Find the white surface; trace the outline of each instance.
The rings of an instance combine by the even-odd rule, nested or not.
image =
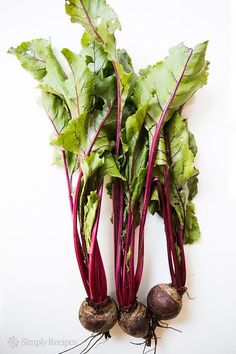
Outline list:
[[[80,341],[89,334],[78,323],[77,312],[80,302],[85,296],[74,256],[70,215],[63,171],[51,166],[51,150],[48,143],[50,126],[44,113],[36,102],[39,93],[33,89],[36,85],[31,76],[22,70],[15,58],[6,54],[8,47],[29,39],[50,36],[55,47],[67,46],[74,50],[79,49],[82,30],[79,25],[72,25],[64,12],[64,1],[48,0],[33,1],[27,0],[1,1],[0,12],[1,39],[0,43],[1,85],[1,130],[0,149],[1,153],[0,196],[1,241],[0,254],[0,297],[0,350],[2,354],[57,353],[63,350],[63,340]],[[230,65],[230,31],[230,12],[230,2],[226,0],[180,0],[176,1],[138,0],[110,0],[109,2],[116,10],[124,29],[118,36],[118,46],[128,49],[137,70],[164,57],[169,47],[183,41],[190,46],[206,39],[210,39],[208,58],[211,62],[209,84],[197,94],[184,113],[190,117],[190,126],[196,137],[199,149],[197,164],[201,172],[198,196],[196,200],[197,212],[202,231],[202,239],[196,245],[187,248],[189,294],[196,299],[191,301],[185,297],[184,309],[179,317],[171,322],[173,326],[182,330],[182,334],[169,330],[159,332],[159,354],[235,354],[236,343],[233,333],[235,314],[235,214],[236,190],[235,145],[236,137],[235,90],[230,93],[229,84],[233,90],[233,80]],[[148,289],[158,281],[169,281],[166,263],[162,225],[156,217],[149,217],[146,230],[146,258],[143,282],[139,294],[140,300],[144,300]],[[111,259],[112,249],[112,228],[109,221],[111,210],[110,201],[104,197],[100,239],[102,238],[104,258],[108,275],[110,293],[114,294],[113,272]],[[143,348],[130,345],[130,341],[117,326],[112,331],[113,338],[107,343],[94,349],[93,353],[141,353]],[[11,335],[19,339],[19,345],[13,349],[6,343]],[[49,342],[49,337],[61,342]],[[233,103],[229,111],[230,96]],[[76,350],[70,353],[80,353]]]

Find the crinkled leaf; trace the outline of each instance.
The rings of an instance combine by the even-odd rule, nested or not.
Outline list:
[[[107,58],[107,53],[105,53],[104,49],[101,43],[94,39],[90,37],[88,33],[85,32],[82,39],[83,50],[81,55],[86,57],[88,62],[88,66],[90,70],[94,76],[94,83],[95,93],[96,97],[103,101],[102,103],[109,107],[112,105],[116,97],[116,80],[113,68]],[[105,70],[111,65],[111,72]]]
[[[121,112],[122,112],[125,105],[126,100],[128,96],[132,81],[133,77],[133,72],[127,73],[126,73],[121,64],[117,62],[116,65],[117,70],[119,78],[120,87],[121,95]]]
[[[172,167],[172,173],[174,176],[175,181],[178,186],[182,186],[191,178],[198,173],[198,172],[194,165],[194,156],[190,148],[189,143],[189,132],[185,123],[180,115],[177,112],[168,123],[166,127],[166,133],[168,137],[168,142],[170,146],[170,160]]]
[[[197,184],[198,180],[197,177],[198,171],[194,165],[194,155],[191,149],[197,150],[194,146],[194,140],[189,139],[189,132],[186,120],[183,120],[181,116],[176,112],[165,126],[164,131],[166,138],[166,145],[163,139],[163,144],[162,151],[166,150],[166,160],[169,166],[171,187],[171,203],[177,214],[181,226],[184,230],[186,226],[186,209],[188,204],[194,197],[197,193]],[[156,205],[152,203],[152,211]],[[158,158],[155,164],[159,164]],[[193,145],[191,147],[190,145],[191,140]]]
[[[136,113],[137,109],[135,105],[132,101],[130,95],[130,93],[129,94],[126,100],[124,108],[123,107],[122,118],[123,122],[124,122],[131,116]],[[130,88],[130,91],[132,90],[131,86]]]
[[[192,243],[197,240],[198,240],[200,236],[200,232],[197,218],[195,214],[195,205],[191,202],[193,195],[190,194],[192,193],[191,188],[189,191],[188,185],[179,190],[175,188],[175,185],[172,180],[171,185],[171,203],[174,208],[176,212],[181,226],[184,231],[184,239],[185,243]],[[196,189],[196,181],[194,176],[193,182]]]
[[[121,141],[123,154],[127,153],[129,148],[126,136],[126,130],[124,127],[121,131],[120,135],[120,139]]]
[[[129,148],[129,153],[131,161],[132,162],[137,144],[140,134],[141,130],[143,126],[146,114],[147,106],[143,106],[133,115],[128,118],[125,123],[126,136],[126,140]]]
[[[44,39],[36,39],[28,42],[24,42],[16,48],[10,48],[9,52],[16,55],[22,66],[34,76],[39,81],[41,90],[59,96],[64,101],[68,111],[72,117],[78,117],[77,98],[75,87],[79,82],[84,73],[85,63],[81,66],[81,73],[79,68],[75,69],[75,57],[72,61],[72,51],[71,53],[70,61],[73,62],[73,70],[76,70],[76,77],[71,73],[67,76],[55,55],[49,41]],[[92,93],[88,89],[91,85],[91,78],[88,77],[88,70],[87,72],[88,86],[77,87],[77,92],[79,92],[81,97],[83,89],[85,89],[82,100],[83,104],[92,100]],[[76,56],[73,52],[74,57]],[[68,51],[67,54],[69,56]]]
[[[59,146],[70,152],[77,154],[79,153],[81,148],[83,148],[86,144],[86,138],[84,128],[84,120],[87,115],[87,113],[85,113],[81,115],[79,119],[74,119],[70,121],[68,125],[61,133],[58,137],[58,138],[53,141],[52,144]]]
[[[31,41],[25,42],[15,48],[11,48],[10,51],[11,53],[16,55],[22,66],[34,76],[40,83],[40,87],[44,90],[64,97],[69,107],[71,108],[73,104],[71,101],[70,92],[68,92],[68,88],[66,86],[67,76],[55,55],[52,49],[51,45],[49,41],[45,39],[35,39]]]
[[[78,112],[78,116],[84,112],[89,110],[93,103],[94,97],[94,78],[87,66],[86,63],[82,57],[66,48],[62,49],[62,53],[66,59],[70,67],[71,71],[71,76],[67,79],[71,81],[67,84],[74,88],[74,94],[76,101],[75,103],[77,107]]]
[[[99,41],[108,55],[109,60],[112,60],[114,64],[114,68],[116,69],[120,87],[121,97],[121,113],[122,113],[129,91],[134,73],[126,73],[123,67],[119,62],[117,57],[116,44],[114,33],[116,29],[120,29],[120,24],[114,11],[107,5],[105,0],[96,0],[92,1],[86,0],[66,0],[66,12],[70,17],[72,22],[77,22],[83,25],[90,36]]]
[[[124,154],[122,158],[122,165],[125,170],[125,174],[127,181],[125,184],[126,198],[126,202],[125,215],[128,213],[129,205],[128,206],[130,199],[132,209],[137,203],[143,188],[145,181],[148,150],[147,145],[148,144],[146,131],[144,128],[144,124],[146,113],[146,107],[144,106],[139,109],[136,113],[127,118],[125,124],[125,128],[121,132],[121,140]]]
[[[148,67],[140,72],[140,77],[137,79],[134,91],[134,101],[138,107],[149,103],[148,114],[148,118],[146,123],[149,130],[159,121],[164,109],[168,109],[165,115],[165,122],[172,116],[173,112],[179,109],[182,105],[186,103],[196,90],[206,84],[208,73],[208,62],[205,61],[205,55],[207,46],[207,42],[199,44],[192,50],[181,44],[169,50],[169,56],[165,58],[165,60]]]
[[[55,140],[60,132],[67,126],[70,119],[70,115],[69,115],[62,99],[59,97],[53,94],[45,92],[42,92],[41,99],[42,104],[45,109],[50,120],[55,128],[55,132],[53,136],[50,140]],[[75,172],[78,168],[78,158],[77,154],[72,153],[68,151],[65,151],[65,156],[68,168],[70,173]],[[62,157],[62,149],[54,145],[53,148],[54,149],[53,154],[53,164],[63,168],[64,164]]]
[[[194,136],[193,133],[188,130],[189,138],[189,147],[192,152],[194,156],[195,157],[197,153],[198,150],[197,147],[196,141]]]
[[[148,149],[147,146],[147,140],[144,128],[144,124],[146,113],[147,106],[143,106],[133,115],[126,120],[125,127],[126,136],[125,139],[128,149],[128,169],[126,173],[128,177],[128,189],[132,194],[132,206],[133,208],[140,195],[145,181]]]
[[[106,106],[107,107],[111,107],[116,97],[116,80],[115,75],[104,78],[97,76],[95,79],[95,90],[96,96],[102,98]]]
[[[89,254],[90,250],[91,234],[95,220],[99,201],[99,199],[98,195],[96,191],[91,191],[87,198],[87,202],[84,207],[84,216],[83,229],[83,233],[85,238],[87,251]]]
[[[42,104],[46,111],[48,116],[52,123],[55,128],[56,132],[59,134],[68,124],[70,119],[70,115],[69,115],[65,105],[64,104],[63,100],[59,97],[51,93],[46,92],[42,92],[41,99]]]
[[[118,49],[117,52],[117,61],[122,65],[123,69],[126,73],[132,74],[131,79],[129,90],[129,94],[127,98],[128,99],[131,97],[135,84],[137,78],[137,74],[135,73],[133,68],[132,61],[126,50],[122,49]],[[126,108],[134,108],[129,105],[128,107],[123,107],[123,111]],[[131,111],[130,114],[127,115],[127,117],[133,114],[134,112]],[[127,113],[123,112],[123,116]],[[130,103],[132,102],[130,98]]]
[[[30,42],[22,42],[19,46],[15,48],[11,47],[8,51],[10,54],[14,54],[20,62],[23,68],[30,72],[36,80],[42,80],[47,73],[46,65],[46,61],[42,58],[41,53],[45,51],[49,44],[49,41],[44,39],[37,39]]]
[[[184,240],[185,244],[190,244],[196,241],[200,238],[200,230],[197,218],[195,214],[195,208],[194,204],[190,202],[190,203],[187,204],[186,209],[186,220],[185,227]]]
[[[107,112],[99,111],[94,112],[86,112],[77,119],[71,120],[66,128],[65,128],[54,142],[54,144],[62,147],[66,150],[76,153],[85,154],[91,146],[97,133],[100,126]],[[106,128],[102,128],[99,133],[96,139],[92,151],[99,150],[100,154],[106,150],[110,150],[113,146],[106,132]]]
[[[85,157],[81,162],[81,169],[82,167],[84,181],[87,181],[104,163],[105,159],[100,157],[98,153],[94,152],[92,152],[89,156]]]
[[[122,66],[126,73],[129,73],[134,71],[131,58],[125,49],[118,49],[117,52],[117,57],[118,61]]]
[[[141,71],[135,85],[133,99],[138,108],[148,103],[146,126],[149,133],[149,144],[151,147],[154,130],[161,117],[163,124],[172,118],[169,124],[172,130],[169,139],[169,144],[166,148],[168,158],[164,159],[162,153],[161,160],[161,164],[168,162],[171,170],[171,203],[177,213],[181,226],[185,229],[186,219],[186,207],[189,196],[189,192],[187,184],[188,180],[198,173],[194,166],[194,149],[193,140],[189,135],[188,130],[182,119],[176,112],[186,103],[196,90],[206,84],[208,73],[208,62],[204,60],[207,46],[207,41],[196,46],[193,50],[188,48],[181,44],[173,48],[169,51],[169,55],[165,60],[147,68]],[[160,162],[157,154],[156,163]],[[160,140],[160,144],[166,144]],[[162,152],[165,150],[161,148]]]
[[[106,67],[108,59],[107,58],[107,54],[104,49],[102,43],[90,36],[88,32],[84,32],[84,33],[81,40],[82,48],[83,48],[81,54],[83,56],[86,58],[87,65],[90,70],[94,75],[98,76],[103,74],[102,70]]]
[[[198,191],[198,177],[196,176],[194,176],[188,180],[187,185],[189,193],[188,198],[190,201],[197,195]]]
[[[178,188],[175,183],[172,177],[170,180],[170,192],[171,190],[170,197],[171,205],[172,205],[176,212],[181,226],[183,229],[185,226],[185,220],[186,206],[188,199],[188,189],[186,186],[183,188]]]
[[[121,29],[119,21],[116,14],[112,8],[107,4],[105,0],[66,0],[66,12],[70,17],[71,21],[79,23],[84,26],[87,32],[93,37],[98,40],[102,42],[106,50],[113,59],[115,58],[116,54],[116,48],[114,33],[116,29]]]
[[[99,172],[100,178],[104,178],[106,176],[114,177],[115,178],[119,178],[123,180],[125,179],[120,173],[120,172],[115,159],[111,152],[105,152],[104,156],[103,154],[104,161],[103,165],[100,167]]]

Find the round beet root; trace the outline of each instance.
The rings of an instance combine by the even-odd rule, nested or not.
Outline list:
[[[79,319],[84,328],[92,332],[97,333],[105,333],[109,331],[113,327],[116,322],[118,318],[118,310],[115,301],[111,297],[107,297],[107,300],[104,305],[97,306],[87,299],[84,300],[80,307],[79,312]]]
[[[118,322],[123,331],[127,334],[137,338],[146,338],[149,332],[149,318],[148,311],[145,305],[139,302],[137,302],[135,306],[128,312],[129,311],[120,311],[120,316]]]
[[[147,306],[152,315],[158,319],[156,320],[168,320],[173,318],[177,316],[181,310],[182,306],[182,296],[176,288],[169,284],[158,284],[151,289],[148,294],[147,299]]]

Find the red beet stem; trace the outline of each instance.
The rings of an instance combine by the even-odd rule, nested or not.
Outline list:
[[[66,176],[67,185],[69,201],[71,213],[73,213],[73,205],[72,188],[71,183],[69,175],[68,167],[66,159],[65,150],[62,151],[62,156],[64,167],[65,172]]]
[[[103,190],[103,183],[99,189],[98,193],[99,201],[96,217],[93,227],[91,237],[90,255],[88,268],[89,274],[89,279],[90,295],[92,300],[95,304],[103,302],[107,296],[107,285],[105,272],[99,248],[97,241],[97,236],[99,224],[101,207],[102,196]],[[98,281],[93,281],[98,273]]]
[[[116,289],[118,301],[122,301],[121,288],[121,283],[122,257],[122,240],[123,220],[124,194],[122,181],[118,180],[115,180],[113,184],[113,210],[115,209],[117,210],[113,216],[114,217],[112,218],[117,217],[116,226],[116,230],[114,225],[114,228],[116,244],[116,254],[115,275]]]
[[[131,205],[131,195],[130,197],[128,215],[125,238],[124,255],[122,269],[123,267],[122,276],[122,299],[123,305],[128,303],[128,294],[130,286],[130,283],[128,279],[130,276],[129,272],[127,270],[127,257],[130,244],[130,243],[132,228],[133,215]]]

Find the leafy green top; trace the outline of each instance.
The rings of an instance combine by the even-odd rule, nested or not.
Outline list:
[[[138,107],[147,104],[149,105],[148,110],[148,118],[146,124],[148,129],[150,130],[160,118],[165,108],[171,99],[171,103],[165,118],[166,121],[172,116],[175,111],[182,107],[197,90],[207,83],[208,70],[208,63],[205,59],[205,57],[207,46],[207,42],[204,42],[195,46],[194,50],[188,48],[182,44],[179,45],[170,49],[168,58],[167,56],[164,61],[158,62],[154,65],[140,71],[140,76],[136,82],[133,99]]]
[[[105,0],[66,0],[66,12],[70,17],[71,21],[79,23],[85,28],[89,35],[102,43],[106,51],[114,61],[116,57],[116,42],[114,34],[117,29],[121,30],[121,26],[116,14],[112,8],[107,4]]]
[[[48,40],[42,38],[22,43],[17,48],[10,48],[9,52],[15,55],[23,67],[38,81],[43,105],[52,123],[55,132],[52,141],[55,151],[55,163],[65,165],[68,170],[68,183],[70,187],[70,195],[72,199],[73,175],[79,168],[83,178],[78,204],[78,214],[88,255],[91,245],[91,237],[100,202],[99,191],[105,175],[121,179],[124,190],[124,227],[128,222],[128,213],[132,214],[131,220],[137,218],[135,226],[139,223],[138,209],[142,201],[142,195],[146,180],[148,159],[151,153],[155,128],[163,118],[157,149],[154,156],[155,164],[151,178],[158,176],[163,184],[163,170],[167,165],[170,172],[170,196],[173,214],[177,217],[184,232],[185,243],[191,243],[199,238],[200,232],[192,200],[197,192],[198,173],[194,161],[197,150],[194,137],[189,130],[186,121],[180,115],[183,106],[197,90],[207,83],[208,63],[205,59],[207,42],[200,43],[193,50],[181,44],[170,49],[168,57],[163,60],[140,71],[139,76],[134,73],[131,60],[125,50],[117,50],[116,45],[115,32],[122,28],[114,10],[103,0],[66,0],[65,9],[73,23],[80,23],[85,29],[81,42],[82,50],[78,55],[65,47],[61,52],[67,62],[67,68],[61,64]],[[158,211],[160,197],[154,188],[150,202],[152,212]],[[131,248],[124,242],[126,250],[126,263],[127,269],[133,256]]]

